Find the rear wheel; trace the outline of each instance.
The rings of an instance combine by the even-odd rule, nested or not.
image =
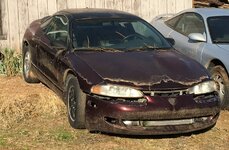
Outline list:
[[[225,69],[221,66],[217,65],[218,66],[214,66],[210,71],[212,78],[213,79],[217,82],[218,82],[218,92],[220,97],[221,103],[221,108],[223,108],[223,109],[227,107],[228,107],[229,101],[229,81],[227,73]]]
[[[31,52],[29,46],[25,46],[24,48],[23,59],[23,74],[24,80],[28,83],[38,83],[39,81],[35,74],[34,73],[34,68],[32,64],[31,57]]]
[[[73,128],[80,129],[84,129],[85,127],[85,115],[86,99],[86,95],[80,88],[78,81],[76,77],[72,75],[68,75],[66,82],[66,89],[65,98],[67,102],[68,119],[70,124]]]

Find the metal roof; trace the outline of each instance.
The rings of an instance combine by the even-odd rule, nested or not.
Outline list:
[[[104,9],[88,8],[80,8],[76,9],[68,9],[62,10],[56,13],[57,14],[63,14],[67,16],[72,17],[75,19],[88,19],[105,18],[139,18],[139,17],[129,13],[117,10],[108,9]]]
[[[213,8],[191,8],[193,9],[188,9],[181,12],[178,14],[186,12],[195,12],[199,14],[204,18],[207,19],[205,18],[216,16],[229,16],[229,9]]]

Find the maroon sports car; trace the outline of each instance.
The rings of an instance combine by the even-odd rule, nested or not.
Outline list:
[[[25,81],[31,83],[38,82],[42,82],[48,86],[61,96],[67,106],[69,122],[73,128],[86,128],[90,131],[98,131],[123,134],[139,134],[143,135],[166,134],[184,133],[203,129],[214,126],[220,113],[218,93],[216,92],[218,87],[216,83],[210,79],[207,70],[195,61],[183,55],[171,47],[172,39],[166,39],[154,28],[148,23],[142,19],[134,15],[120,11],[103,9],[70,9],[60,11],[51,16],[46,17],[32,22],[26,31],[23,40],[23,74]]]

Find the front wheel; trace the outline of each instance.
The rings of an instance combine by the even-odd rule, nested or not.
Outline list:
[[[217,82],[219,86],[218,87],[218,91],[221,102],[221,108],[223,109],[227,107],[229,103],[229,81],[228,76],[226,71],[223,67],[218,65],[219,66],[214,66],[210,71],[212,78],[213,79]]]
[[[39,80],[38,79],[34,73],[34,69],[32,65],[31,54],[31,52],[29,46],[26,46],[25,48],[24,46],[23,62],[23,74],[24,80],[28,83],[39,83]]]
[[[72,75],[68,75],[67,79],[66,80],[66,89],[65,98],[67,102],[68,119],[71,126],[76,129],[84,129],[85,127],[85,115],[86,99],[86,95],[80,88],[78,81],[76,77]]]

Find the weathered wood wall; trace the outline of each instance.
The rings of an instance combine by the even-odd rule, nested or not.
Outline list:
[[[3,34],[5,35],[5,39],[0,37],[0,48],[9,47],[15,49],[20,53],[21,42],[24,32],[29,23],[34,20],[55,13],[56,11],[68,8],[86,8],[84,7],[93,8],[105,8],[121,10],[129,12],[137,15],[143,18],[150,22],[156,15],[160,14],[171,13],[175,13],[187,8],[191,8],[193,4],[193,0],[0,0],[2,9],[2,22]]]

